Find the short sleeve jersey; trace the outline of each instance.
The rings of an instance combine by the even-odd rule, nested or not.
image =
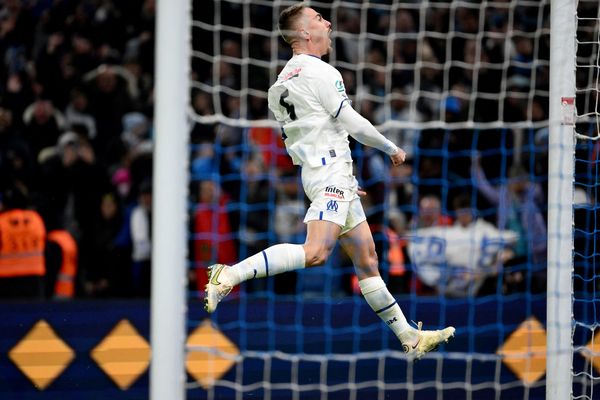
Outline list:
[[[280,74],[275,84],[268,91],[268,104],[276,119],[282,126],[282,136],[288,152],[296,165],[306,165],[313,167],[330,164],[339,160],[352,161],[348,138],[348,133],[336,119],[344,106],[348,106],[349,100],[347,96],[341,74],[329,64],[314,56],[300,54],[292,57]]]

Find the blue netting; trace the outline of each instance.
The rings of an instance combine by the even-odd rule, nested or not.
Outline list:
[[[514,132],[508,129],[488,130],[422,132],[414,146],[415,151],[409,162],[411,171],[403,177],[391,176],[387,158],[356,143],[352,144],[357,178],[371,196],[365,203],[365,209],[377,246],[382,274],[408,319],[425,321],[426,326],[435,328],[452,324],[457,328],[456,340],[446,348],[454,353],[494,356],[510,334],[527,318],[533,316],[545,323],[545,259],[536,259],[530,251],[503,264],[496,275],[490,276],[475,295],[447,296],[440,292],[438,287],[426,285],[419,277],[419,268],[405,251],[402,274],[390,270],[390,240],[384,229],[393,226],[389,216],[398,211],[405,216],[406,229],[399,237],[410,238],[415,231],[411,224],[419,215],[419,200],[425,195],[437,195],[441,201],[442,214],[452,219],[457,216],[452,206],[453,199],[465,194],[480,217],[496,226],[499,205],[494,205],[481,194],[471,173],[471,166],[477,156],[491,186],[508,185],[525,177],[509,177],[511,167],[515,162]],[[230,294],[211,318],[216,324],[242,351],[277,352],[322,355],[357,354],[389,350],[401,351],[400,343],[372,311],[353,286],[353,267],[341,249],[337,247],[325,266],[242,283],[238,292]],[[208,181],[220,194],[204,205],[192,198],[190,210],[192,215],[202,208],[213,222],[212,231],[206,232],[190,231],[191,250],[190,270],[199,282],[211,263],[236,261],[280,242],[302,243],[305,235],[302,219],[308,202],[303,193],[297,169],[285,162],[285,155],[276,130],[265,130],[272,139],[269,144],[257,145],[250,129],[240,130],[239,143],[228,146],[218,143],[211,147],[213,152],[208,166],[219,173],[195,172],[191,185],[203,187]],[[546,148],[544,143],[534,143],[537,131],[526,130],[519,156],[529,182],[542,190],[538,205],[541,213],[546,214]],[[499,380],[523,395],[523,386],[506,367],[500,367],[496,357],[468,375],[468,385]],[[299,230],[292,232],[277,226],[279,207],[295,211],[285,214]],[[250,380],[264,379],[262,367],[245,365],[243,375]],[[395,362],[385,364],[384,373],[399,376],[406,383],[405,363],[399,370]],[[435,380],[437,367],[419,369],[424,381]],[[192,327],[208,316],[199,310],[193,310],[189,323]],[[203,259],[198,258],[198,240],[206,243],[210,256]],[[192,285],[188,294],[192,300],[201,297],[203,285]],[[229,241],[236,257],[218,249]],[[302,379],[310,379],[310,367],[302,365]],[[272,380],[283,379],[290,373],[282,370],[280,375],[271,375]],[[379,174],[373,174],[368,165],[383,166]],[[223,218],[228,218],[229,231],[221,231]],[[465,365],[457,367],[464,386]],[[232,372],[224,380],[236,381],[236,374]],[[452,365],[448,360],[443,371],[452,370]],[[452,382],[455,377],[442,377],[443,382]],[[419,379],[415,374],[411,379],[417,384]],[[326,375],[335,381],[337,375]],[[470,365],[474,360],[462,361]]]
[[[383,154],[351,141],[356,176],[369,195],[363,202],[380,261],[380,272],[408,319],[424,321],[425,327],[457,326],[457,337],[452,344],[414,368],[394,352],[402,350],[397,340],[358,294],[351,263],[340,248],[336,248],[326,266],[243,283],[210,317],[198,308],[190,310],[190,329],[208,316],[245,354],[244,364],[227,373],[208,396],[230,395],[219,390],[235,388],[237,397],[312,398],[544,398],[544,374],[528,385],[504,364],[498,351],[522,322],[533,317],[546,324],[546,226],[547,222],[550,2],[414,2],[410,1],[322,2],[311,4],[333,23],[335,46],[327,61],[339,69],[354,107],[408,151],[407,167],[393,170]],[[301,222],[309,203],[302,190],[298,169],[289,164],[276,129],[256,127],[269,125],[265,92],[292,53],[273,31],[282,4],[217,1],[194,9],[194,106],[196,126],[192,135],[192,184],[190,238],[190,299],[201,299],[206,267],[214,262],[234,263],[279,242],[303,243],[305,232]],[[586,346],[597,323],[595,266],[597,151],[592,143],[578,144],[576,180],[591,202],[575,205],[575,319],[575,346]],[[449,227],[467,208],[493,227],[514,232],[513,239],[472,236],[462,253],[481,274],[482,279],[464,280],[472,271],[450,254],[458,246],[451,236],[427,234],[423,229],[434,221],[439,227]],[[597,81],[597,1],[578,1],[578,14],[591,20],[583,23],[586,43],[578,41],[580,49],[589,46],[578,63],[592,67],[578,70],[578,89]],[[579,112],[598,115],[595,90],[583,90],[576,105]],[[421,203],[426,198],[439,200],[441,214],[433,219]],[[315,355],[317,362],[294,362],[282,355]],[[591,136],[598,134],[592,125],[578,126],[578,132]],[[573,362],[589,370],[590,363],[577,354]],[[391,355],[382,362],[377,351]],[[576,388],[590,384],[576,379]]]
[[[574,395],[590,396],[593,391],[592,386],[600,379],[593,363],[598,358],[591,351],[598,351],[598,345],[593,345],[597,340],[597,329],[600,322],[600,288],[598,242],[599,218],[599,211],[597,203],[598,194],[598,175],[600,148],[596,142],[590,141],[579,141],[576,147],[575,170],[574,228],[573,297],[573,317],[574,321],[573,344],[575,350],[573,366],[574,377],[576,383]],[[595,133],[595,124],[580,124],[577,131],[591,136]]]
[[[597,397],[595,388],[600,380],[600,372],[598,368],[598,340],[597,331],[600,324],[600,290],[598,242],[599,221],[598,206],[598,181],[600,146],[597,140],[599,136],[600,109],[598,103],[600,68],[598,61],[600,54],[600,11],[598,2],[578,2],[577,13],[576,82],[576,103],[577,115],[575,128],[578,138],[575,150],[574,193],[573,207],[574,214],[573,237],[574,242],[573,261],[573,364],[574,398],[592,399]]]

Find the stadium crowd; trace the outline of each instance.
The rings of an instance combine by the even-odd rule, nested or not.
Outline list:
[[[460,272],[461,279],[476,275],[478,293],[518,290],[543,291],[545,216],[545,142],[547,130],[539,125],[526,129],[494,128],[475,130],[459,123],[547,121],[549,36],[541,32],[539,7],[487,7],[483,16],[479,7],[432,7],[423,14],[413,4],[392,14],[376,7],[366,12],[367,39],[360,38],[361,8],[322,9],[324,16],[336,23],[336,46],[332,56],[344,77],[346,89],[363,115],[377,125],[390,121],[440,121],[459,124],[453,129],[387,129],[383,132],[407,151],[411,160],[401,168],[389,170],[383,155],[352,142],[358,178],[369,195],[364,200],[387,278],[396,291],[457,295],[476,294],[471,290],[449,293],[446,282],[421,280],[411,265],[411,231],[454,224],[467,207],[474,220],[485,219],[497,229],[516,232],[519,239],[494,260],[512,267],[497,287],[498,268],[485,273]],[[29,271],[43,287],[32,292],[42,297],[125,297],[149,295],[151,242],[153,89],[155,0],[74,0],[38,1],[4,0],[0,10],[0,180],[2,211],[31,209],[41,217],[47,245],[43,250],[46,262],[45,274]],[[191,131],[190,239],[191,289],[203,287],[205,267],[216,262],[230,263],[276,242],[302,240],[305,228],[301,221],[306,206],[294,167],[285,153],[278,131],[270,128],[241,129],[222,123],[193,123]],[[272,37],[259,32],[273,30],[273,9],[265,5],[250,5],[251,32],[246,39],[233,31],[220,31],[220,41],[214,41],[212,29],[193,28],[193,49],[210,56],[192,59],[192,79],[202,88],[226,87],[232,96],[197,88],[192,91],[192,108],[199,117],[221,113],[230,119],[268,119],[265,93],[276,72],[257,61],[272,62]],[[211,25],[244,26],[240,3],[220,2],[217,15],[215,2],[203,2],[202,10],[194,9],[194,19]],[[277,277],[275,290],[284,293],[296,292],[295,275]],[[0,262],[0,281],[29,286],[32,281],[14,273],[2,275]],[[289,49],[279,42],[277,59],[284,61],[290,57]],[[53,231],[71,236],[72,240],[50,240]],[[72,288],[65,291],[59,285],[66,275]],[[353,292],[350,272],[343,290]],[[430,34],[422,38],[417,32],[421,26]],[[239,89],[246,83],[257,92]],[[0,289],[0,296],[16,295]],[[243,63],[244,56],[258,62]],[[393,61],[391,73],[385,66]]]
[[[68,253],[64,244],[55,245],[50,239],[46,248],[46,273],[42,276],[35,272],[35,276],[45,284],[44,296],[144,296],[149,293],[150,215],[152,156],[151,136],[154,46],[155,2],[142,0],[124,2],[102,1],[32,1],[8,0],[1,3],[0,14],[0,52],[3,56],[0,71],[0,172],[1,204],[4,209],[33,209],[42,217],[47,239],[56,231],[67,232],[76,244],[75,252]],[[28,286],[30,282],[18,273],[5,273],[0,275],[11,286]],[[3,234],[3,257],[8,257],[10,237],[26,234],[4,230]],[[55,281],[68,275],[70,290],[58,293]],[[73,257],[76,270],[65,275],[67,253]],[[23,251],[29,248],[23,244],[18,248]]]

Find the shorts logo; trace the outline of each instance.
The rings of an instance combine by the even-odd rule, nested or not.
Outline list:
[[[329,186],[325,188],[325,191],[324,196],[326,197],[340,199],[342,200],[345,199],[343,190],[341,190],[334,186]]]
[[[338,206],[337,201],[333,200],[331,200],[327,203],[326,208],[327,206],[327,211],[332,211],[337,212],[338,210]]]

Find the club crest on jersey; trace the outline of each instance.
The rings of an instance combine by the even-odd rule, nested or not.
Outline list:
[[[327,211],[331,211],[336,212],[338,211],[338,205],[336,200],[331,200],[326,204]]]
[[[324,196],[328,198],[330,198],[341,199],[341,200],[345,199],[343,190],[339,189],[335,186],[329,186],[325,188],[325,191]]]
[[[300,73],[302,68],[301,67],[297,67],[299,68],[296,68],[283,77],[282,77],[281,81],[286,81],[299,76]]]
[[[335,84],[337,91],[341,93],[345,92],[345,88],[343,82],[341,80],[337,80],[335,83]]]

